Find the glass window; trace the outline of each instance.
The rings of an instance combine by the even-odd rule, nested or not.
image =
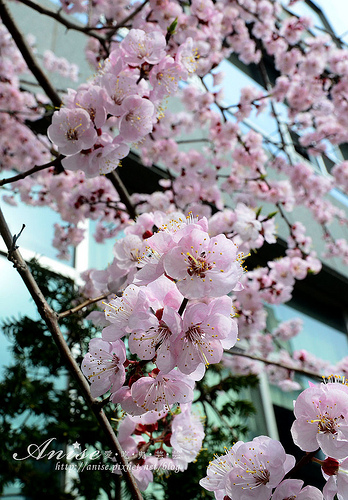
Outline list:
[[[58,250],[51,245],[54,237],[54,223],[62,223],[60,216],[49,207],[33,206],[26,205],[18,201],[18,206],[13,206],[6,203],[2,203],[2,209],[5,218],[10,228],[11,234],[18,234],[24,223],[26,226],[21,235],[18,244],[20,247],[31,250],[38,254],[57,260]],[[67,265],[74,266],[74,253],[72,248],[70,260],[63,262]]]
[[[39,316],[38,315],[35,304],[31,299],[29,293],[20,276],[16,270],[12,266],[5,256],[0,255],[0,272],[1,280],[4,286],[0,287],[0,314],[1,322],[5,321],[9,318],[13,318],[18,319],[20,315],[28,315],[34,318]],[[0,378],[2,377],[4,366],[10,365],[11,359],[11,354],[9,350],[11,343],[5,336],[0,327]],[[11,289],[15,296],[8,293]]]
[[[307,350],[316,356],[333,363],[337,363],[344,355],[348,355],[348,342],[346,333],[343,331],[343,320],[342,323],[342,330],[338,329],[338,325],[332,326],[326,322],[322,321],[318,314],[317,318],[306,313],[285,305],[281,305],[276,308],[276,318],[281,322],[297,317],[303,321],[303,327],[301,332],[295,337],[290,340],[290,347],[292,351],[303,349]]]
[[[97,243],[93,235],[96,231],[97,221],[89,221],[89,237],[88,264],[89,268],[94,268],[100,270],[104,270],[113,260],[113,249],[116,239],[115,237],[107,239],[105,239],[104,243]],[[121,238],[121,235],[117,237]]]

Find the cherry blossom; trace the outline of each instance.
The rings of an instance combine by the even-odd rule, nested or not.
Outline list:
[[[324,500],[333,500],[337,496],[338,500],[343,500],[347,496],[348,488],[347,471],[348,473],[348,460],[347,458],[342,461],[339,461],[330,457],[328,457],[321,463],[322,467],[322,472],[327,482],[323,490]]]
[[[203,425],[199,416],[193,414],[190,405],[181,405],[182,412],[174,417],[172,424],[172,434],[170,440],[170,444],[178,455],[181,462],[189,463],[195,460],[202,446],[202,443],[205,435]]]
[[[113,341],[122,337],[131,331],[131,321],[136,315],[148,309],[148,302],[144,291],[133,285],[129,285],[124,291],[122,297],[115,298],[105,305],[105,317],[112,325],[105,327],[102,333],[103,339],[109,341]]]
[[[111,389],[111,393],[116,392],[123,384],[125,380],[125,371],[123,364],[126,359],[126,350],[122,341],[118,340],[111,343],[98,338],[95,338],[90,341],[89,348],[89,352],[84,358],[82,365],[82,371],[91,383],[91,393],[93,397],[101,396]]]
[[[72,110],[63,108],[61,110],[53,115],[52,124],[48,129],[48,136],[58,147],[60,152],[65,155],[72,155],[77,153],[83,149],[88,149],[93,146],[96,140],[97,136],[96,132],[92,125],[89,114],[84,109],[76,109]]]
[[[245,443],[238,441],[225,455],[212,461],[207,470],[207,477],[199,481],[202,486],[209,491],[214,491],[216,499],[220,499],[225,495],[231,498],[239,498],[244,500],[251,499],[269,500],[272,493],[272,489],[278,485],[284,476],[295,465],[295,458],[291,455],[286,454],[281,444],[277,441],[265,436],[259,436],[252,441]]]
[[[190,403],[193,399],[193,392],[191,386],[191,382],[187,379],[177,370],[172,370],[171,372],[162,374],[161,372],[148,377],[142,377],[132,385],[131,394],[133,400],[137,407],[142,409],[141,413],[152,411],[158,412],[164,410],[169,411],[174,403]]]
[[[209,235],[203,231],[193,230],[190,235],[185,236],[179,241],[178,245],[168,252],[164,259],[164,267],[167,274],[172,278],[176,279],[178,288],[181,293],[188,298],[200,298],[206,295],[212,297],[217,297],[229,292],[239,286],[239,281],[242,275],[243,270],[237,258],[237,250],[234,244],[223,235],[219,235],[210,239]]]
[[[165,49],[166,43],[164,36],[160,32],[156,31],[148,33],[138,29],[131,29],[120,45],[122,52],[124,61],[131,66],[137,66],[144,63],[153,64],[159,63],[166,55]]]
[[[300,500],[323,500],[323,494],[316,488],[312,486],[307,486],[302,489],[303,481],[294,479],[286,479],[280,483],[272,495],[271,500],[288,500],[292,498]]]
[[[164,305],[163,309],[158,309],[154,315],[143,318],[140,314],[133,326],[134,331],[129,338],[129,345],[131,352],[135,353],[142,359],[152,359],[157,354],[156,364],[163,373],[171,371],[176,365],[176,357],[174,349],[174,344],[175,338],[181,333],[181,319],[176,310]]]
[[[127,142],[136,142],[152,131],[154,115],[155,111],[153,103],[146,99],[136,96],[129,96],[124,99],[120,109],[121,115],[119,125],[120,133]]]
[[[177,355],[177,365],[182,372],[188,374],[192,373],[199,365],[203,365],[207,366],[212,363],[217,363],[221,360],[223,352],[223,348],[231,348],[235,343],[237,339],[237,325],[231,317],[232,313],[232,306],[231,301],[227,296],[220,299],[215,299],[208,305],[201,303],[189,305],[185,311],[183,319],[182,333],[175,339],[175,348]]]
[[[337,459],[348,457],[348,424],[347,420],[348,410],[348,390],[345,385],[338,383],[328,383],[310,387],[302,392],[296,401],[294,411],[296,419],[292,426],[291,431],[292,437],[295,443],[304,451],[315,451],[320,447],[325,454]]]

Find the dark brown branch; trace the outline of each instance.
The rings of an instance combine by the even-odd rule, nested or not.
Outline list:
[[[104,294],[94,298],[85,300],[85,301],[75,307],[58,314],[58,318],[61,319],[69,316],[88,306],[100,301],[106,298],[110,295],[110,292]]]
[[[0,180],[0,187],[6,184],[18,181],[19,180],[23,179],[30,175],[43,170],[52,166],[56,166],[60,165],[61,157],[58,157],[53,160],[45,164],[37,166],[37,165],[26,171],[9,178]]]
[[[318,450],[311,452],[307,452],[291,470],[284,476],[283,481],[286,479],[296,477],[297,472],[304,466],[308,464],[308,463],[312,461],[312,459],[318,451]]]
[[[58,12],[54,12],[41,6],[41,5],[37,4],[31,0],[18,0],[22,3],[26,5],[41,14],[45,15],[54,19],[58,22],[65,26],[67,29],[81,32],[88,36],[95,38],[104,46],[105,44],[105,39],[101,36],[93,32],[94,28],[85,26],[87,27],[80,26],[72,22],[65,18]]]
[[[130,196],[125,186],[116,171],[114,171],[106,175],[106,176],[111,182],[115,188],[119,195],[121,201],[126,207],[129,215],[132,219],[136,219],[136,213],[135,208],[130,199]]]
[[[2,0],[0,0],[0,16],[3,23],[9,32],[22,55],[28,67],[39,83],[55,107],[59,108],[61,105],[61,100],[57,92],[41,69],[24,37],[14,22],[7,8]]]
[[[227,354],[239,356],[262,362],[266,364],[275,366],[294,372],[316,379],[322,380],[322,376],[316,373],[303,370],[299,368],[284,365],[284,364],[269,360],[268,359],[246,353],[239,350],[235,350],[234,348],[225,351]]]
[[[133,11],[121,21],[114,26],[107,36],[107,37],[109,41],[112,37],[117,31],[119,29],[123,27],[136,15],[141,11],[148,2],[150,0],[146,0],[141,4]]]
[[[91,396],[89,385],[76,362],[69,348],[59,327],[57,315],[49,306],[20,253],[15,247],[12,236],[2,212],[0,208],[0,233],[3,238],[8,250],[8,258],[17,270],[26,286],[37,307],[40,314],[51,334],[66,365],[78,384],[86,402],[91,408],[97,419],[102,430],[106,436],[110,447],[116,455],[118,464],[120,465],[123,471],[124,477],[134,500],[142,500],[142,495],[129,468],[128,463],[123,455],[123,451],[113,430],[98,401]]]

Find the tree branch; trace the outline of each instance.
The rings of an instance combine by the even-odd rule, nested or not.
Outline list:
[[[76,24],[63,17],[59,12],[55,12],[45,8],[38,4],[37,4],[31,0],[18,0],[22,3],[26,5],[41,14],[45,15],[54,19],[63,25],[68,29],[81,32],[88,36],[95,38],[104,46],[105,44],[105,39],[101,36],[93,32],[94,28],[86,26],[84,27]]]
[[[322,380],[322,376],[316,373],[289,366],[257,356],[245,353],[245,352],[235,350],[233,349],[223,351],[226,353],[232,355],[239,356],[262,362],[266,364],[275,366],[291,371],[316,379]]]
[[[6,184],[18,181],[19,180],[23,179],[32,174],[53,166],[57,166],[59,165],[61,160],[61,156],[58,156],[58,157],[51,161],[45,164],[41,165],[36,165],[30,169],[26,171],[9,178],[0,180],[0,187]]]
[[[142,500],[142,495],[129,468],[128,463],[123,455],[123,451],[120,445],[112,427],[105,414],[100,407],[100,402],[94,399],[91,395],[89,385],[76,362],[69,348],[59,327],[57,315],[49,306],[19,251],[13,245],[13,238],[2,212],[0,208],[0,233],[3,238],[8,250],[8,258],[17,270],[26,286],[37,307],[40,314],[51,334],[66,365],[78,384],[86,402],[91,408],[97,419],[102,430],[107,438],[110,448],[116,453],[117,461],[122,468],[125,479],[134,500]]]
[[[114,26],[112,30],[109,32],[107,36],[107,37],[109,41],[112,37],[117,31],[119,29],[123,27],[136,15],[141,11],[148,2],[150,0],[146,0],[141,4],[132,12],[121,21]]]
[[[112,293],[109,292],[94,298],[85,300],[85,301],[75,307],[68,310],[62,312],[58,314],[58,318],[61,319],[69,316],[88,306],[106,298]]]
[[[0,0],[0,16],[3,23],[9,32],[22,55],[28,67],[35,77],[55,107],[59,108],[61,105],[61,100],[57,92],[41,69],[24,37],[14,22],[7,8],[2,0]]]
[[[283,481],[289,478],[293,478],[301,468],[311,462],[316,453],[318,452],[319,448],[316,450],[311,452],[307,452],[291,470],[284,476]]]
[[[137,214],[135,208],[130,199],[130,196],[125,186],[116,171],[112,171],[112,172],[106,175],[106,176],[111,182],[115,188],[119,195],[121,202],[126,206],[129,216],[133,219],[135,219]]]

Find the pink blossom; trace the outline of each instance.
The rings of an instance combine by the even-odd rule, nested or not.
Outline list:
[[[248,207],[242,203],[238,203],[235,210],[236,220],[233,225],[233,230],[241,237],[243,241],[256,240],[262,227],[261,222],[257,219],[255,211]]]
[[[123,384],[125,380],[125,371],[123,364],[126,359],[126,350],[122,341],[118,340],[112,343],[104,341],[99,338],[93,338],[89,344],[89,351],[84,358],[82,364],[82,371],[91,383],[91,393],[93,397],[101,396],[111,389],[112,394],[118,390]]]
[[[212,461],[208,467],[207,472],[207,477],[200,480],[200,485],[209,491],[214,491],[216,498],[220,500],[225,495],[233,499],[246,500],[250,499],[265,500],[269,500],[272,493],[272,489],[278,485],[284,476],[295,464],[295,458],[291,455],[286,454],[281,444],[277,441],[265,436],[260,436],[255,438],[250,442],[244,443],[241,441],[237,442],[226,454]]]
[[[67,169],[75,171],[78,170],[83,170],[87,177],[95,177],[99,175],[104,175],[113,171],[120,165],[120,160],[128,155],[129,151],[129,146],[121,141],[118,136],[112,140],[112,138],[106,133],[99,136],[93,149],[83,150],[76,154],[67,157],[62,160],[62,165]]]
[[[317,450],[319,446],[325,454],[337,459],[348,457],[348,389],[345,385],[338,383],[328,383],[310,387],[302,392],[296,401],[294,411],[296,419],[291,428],[291,433],[295,444],[300,447],[303,451],[311,452]]]
[[[97,129],[101,128],[104,124],[106,120],[106,111],[105,106],[107,95],[104,89],[96,85],[90,85],[86,90],[82,89],[77,92],[74,102],[76,107],[86,110],[89,114],[92,121]]]
[[[237,287],[243,271],[241,266],[237,260],[237,250],[235,245],[223,235],[219,235],[210,239],[208,234],[202,231],[195,229],[181,239],[176,247],[169,251],[164,258],[164,267],[168,276],[177,280],[177,285],[180,292],[187,298],[200,298],[205,296],[216,297],[222,296]]]
[[[140,237],[133,234],[130,234],[119,240],[115,243],[113,251],[118,263],[118,265],[120,268],[129,270],[138,265],[138,259],[142,256],[144,243]]]
[[[193,399],[193,392],[190,379],[184,376],[177,370],[173,370],[165,375],[160,372],[156,375],[147,377],[142,377],[133,384],[131,390],[131,395],[134,402],[141,411],[143,413],[150,411],[155,411],[159,412],[163,410],[169,411],[174,403],[190,403]]]
[[[164,373],[171,371],[176,365],[176,357],[173,346],[173,342],[181,331],[181,319],[177,311],[167,306],[162,309],[158,309],[155,315],[147,316],[143,318],[142,315],[138,315],[137,321],[133,327],[135,331],[131,335],[129,339],[129,346],[132,353],[136,353],[140,359],[152,359],[157,353],[156,363],[159,369]]]
[[[177,91],[178,86],[181,76],[182,71],[180,67],[174,60],[172,57],[165,57],[158,65],[154,66],[150,73],[149,78],[151,84],[152,84],[154,91],[153,91],[155,96],[160,99],[164,97],[173,94]]]
[[[115,298],[105,305],[105,318],[112,324],[103,330],[102,335],[103,339],[109,341],[113,341],[122,337],[132,331],[131,321],[138,314],[147,311],[148,307],[148,302],[144,291],[134,285],[129,285],[124,291],[122,297]]]
[[[182,70],[182,75],[183,79],[187,79],[189,75],[195,72],[197,67],[197,48],[195,48],[193,40],[189,37],[179,48],[175,57],[175,61],[178,63]]]
[[[203,440],[205,435],[203,425],[200,418],[196,415],[192,413],[191,405],[182,405],[182,410],[180,414],[174,416],[172,423],[172,434],[170,440],[170,444],[178,455],[180,461],[184,461],[187,463],[194,461],[201,449]]]
[[[280,483],[272,495],[271,500],[288,500],[292,499],[301,500],[323,500],[323,495],[320,490],[312,486],[307,486],[302,489],[303,484],[303,480],[290,479],[286,479]]]
[[[65,155],[70,155],[75,154],[84,149],[88,149],[93,146],[97,138],[97,134],[94,128],[88,112],[82,109],[69,109],[63,108],[53,114],[52,123],[48,129],[48,135],[51,141],[58,146],[59,151]]]
[[[105,89],[107,98],[106,99],[104,105],[108,112],[117,117],[121,116],[122,112],[122,108],[121,107],[123,102],[126,97],[137,95],[139,93],[139,89],[136,83],[136,79],[131,75],[115,75],[111,73],[105,73],[101,78],[100,83]]]
[[[200,365],[207,366],[213,363],[217,363],[222,359],[223,348],[231,348],[235,343],[237,339],[237,326],[235,321],[231,318],[232,306],[231,299],[226,296],[221,298],[211,301],[209,305],[198,303],[189,305],[185,311],[183,319],[183,327],[182,334],[178,336],[175,342],[175,347],[177,355],[177,365],[182,372],[188,374],[192,373]]]
[[[338,500],[346,500],[348,493],[348,458],[342,461],[339,461],[328,456],[322,463],[322,471],[324,478],[328,481],[324,487],[323,492],[325,500],[334,500],[334,498],[338,498]]]
[[[121,115],[119,125],[120,133],[126,142],[136,142],[143,138],[147,134],[151,132],[153,128],[153,123],[155,111],[153,103],[148,100],[135,95],[133,96],[129,96],[124,99],[121,106]]]
[[[166,43],[165,37],[158,31],[153,31],[149,33],[145,33],[143,30],[137,29],[131,29],[120,45],[123,52],[123,58],[125,62],[131,66],[139,66],[144,63],[153,64],[157,64],[165,57],[166,53],[165,51]]]
[[[295,318],[283,322],[273,331],[273,335],[281,339],[286,341],[296,336],[300,333],[301,330],[303,325],[303,321],[299,318]]]

